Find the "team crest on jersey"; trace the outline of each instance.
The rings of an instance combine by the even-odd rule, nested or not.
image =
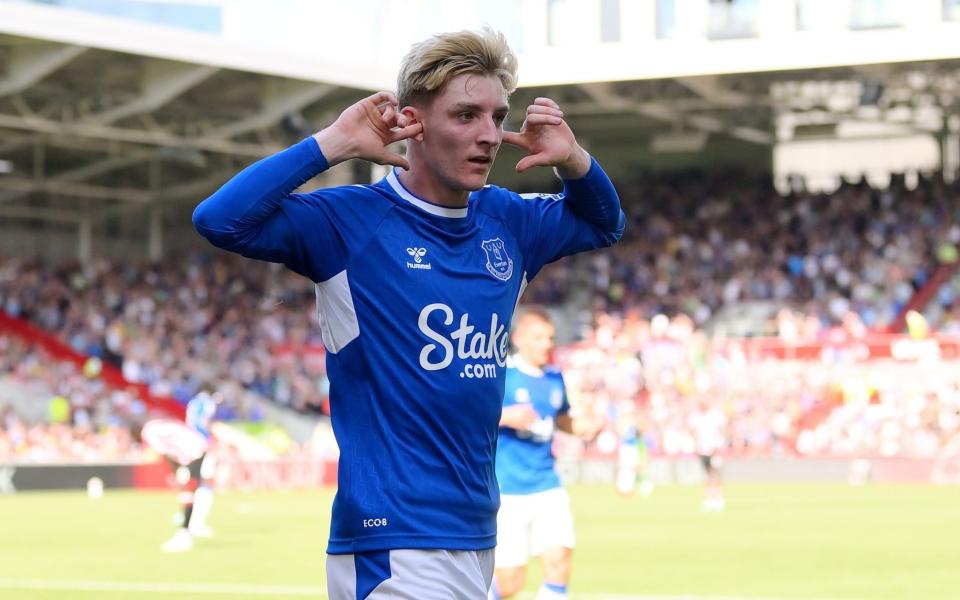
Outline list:
[[[511,278],[513,271],[513,261],[506,252],[505,243],[499,238],[482,241],[482,247],[486,255],[486,268],[494,276],[503,281],[507,281]]]

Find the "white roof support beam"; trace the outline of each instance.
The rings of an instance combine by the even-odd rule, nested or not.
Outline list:
[[[240,135],[272,126],[282,118],[285,114],[299,110],[323,98],[338,88],[332,85],[289,79],[269,79],[263,89],[262,107],[260,112],[248,118],[226,126],[214,131],[210,135],[216,138],[223,139],[232,138]]]
[[[26,134],[10,138],[0,146],[0,159],[6,154],[14,152],[23,148],[28,147],[40,140],[42,136],[35,134]]]
[[[50,43],[39,43],[35,44],[14,46],[9,64],[10,68],[5,77],[0,80],[0,98],[18,93],[30,87],[68,63],[84,52],[87,48],[79,46]]]
[[[116,199],[128,201],[123,204],[96,209],[92,212],[25,206],[0,206],[0,218],[36,219],[45,221],[71,223],[80,223],[85,219],[92,219],[92,223],[99,223],[109,218],[142,211],[152,203],[195,197],[199,200],[201,196],[211,192],[236,173],[235,169],[218,171],[207,177],[190,181],[154,192],[127,188],[110,188],[80,184],[59,185],[20,178],[0,177],[0,191],[21,193],[36,191],[42,191],[54,196],[59,195],[95,199]]]
[[[118,169],[124,168],[144,161],[154,156],[156,152],[140,152],[132,154],[112,157],[66,171],[45,179],[49,183],[59,183],[76,182]],[[22,191],[8,191],[0,194],[0,204],[13,201],[25,196],[35,190],[31,189]]]
[[[153,156],[154,152],[143,152],[108,158],[89,164],[59,173],[49,178],[50,180],[58,182],[73,182],[85,180],[111,171],[128,167],[143,162]]]
[[[79,122],[68,123],[37,117],[26,117],[0,113],[0,128],[16,129],[63,136],[69,136],[165,147],[190,148],[240,156],[259,158],[280,151],[284,147],[277,145],[247,144],[221,139],[215,139],[208,136],[187,138],[162,131],[150,131]]]
[[[124,104],[87,117],[83,121],[105,125],[131,116],[150,112],[161,107],[207,79],[219,70],[217,67],[151,59],[146,62],[141,83],[142,94]]]
[[[87,262],[92,257],[93,239],[93,224],[92,219],[88,217],[83,217],[78,224],[77,239],[77,258],[82,261]]]
[[[620,96],[613,92],[609,83],[593,83],[580,86],[594,101],[604,107],[625,112],[631,112],[659,120],[690,125],[699,130],[726,135],[740,140],[771,146],[775,140],[773,135],[765,131],[748,127],[728,127],[721,119],[706,115],[686,114],[665,103],[651,102],[639,102]]]
[[[188,182],[165,189],[157,194],[157,199],[162,200],[171,200],[189,197],[210,192],[219,187],[237,173],[237,169],[231,169],[216,172],[212,175],[203,179]]]
[[[749,96],[721,87],[718,76],[705,76],[701,77],[685,77],[673,79],[675,81],[701,97],[724,107],[743,107],[752,105],[753,101]]]
[[[0,206],[0,218],[25,219],[34,219],[43,221],[69,223],[80,223],[84,216],[77,211],[70,211],[57,208],[49,208],[14,206]]]
[[[69,183],[4,176],[0,180],[0,190],[10,192],[25,193],[42,192],[52,195],[57,195],[70,197],[109,200],[113,199],[132,202],[144,203],[149,201],[152,195],[148,192],[139,189],[98,186],[73,182]]]
[[[232,169],[216,172],[208,177],[186,182],[179,185],[166,188],[150,195],[153,202],[160,202],[190,197],[194,197],[199,201],[203,195],[208,194],[214,190],[236,174],[236,170]],[[95,213],[94,219],[97,223],[108,219],[137,211],[144,211],[143,204],[137,204],[129,203],[127,204],[102,208]]]

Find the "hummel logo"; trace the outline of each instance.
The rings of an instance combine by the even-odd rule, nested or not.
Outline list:
[[[422,262],[426,252],[426,248],[418,248],[408,247],[406,250],[407,254],[413,259],[413,262],[406,262],[407,268],[412,269],[431,270],[432,268],[431,264]]]
[[[406,250],[408,254],[412,257],[415,263],[421,263],[423,257],[426,253],[426,248],[407,248]]]

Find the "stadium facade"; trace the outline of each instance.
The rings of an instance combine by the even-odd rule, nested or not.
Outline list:
[[[521,53],[520,85],[511,121],[519,123],[521,108],[539,94],[556,98],[588,147],[616,175],[636,170],[708,165],[775,172],[782,187],[788,173],[802,172],[813,185],[830,188],[842,175],[882,178],[891,171],[914,173],[942,168],[950,178],[960,161],[960,4],[954,0],[692,0],[502,0],[453,5],[439,1],[275,2],[268,14],[250,2],[2,1],[0,5],[0,250],[86,257],[99,254],[156,256],[194,241],[186,218],[192,206],[242,165],[281,148],[332,121],[342,107],[374,89],[391,89],[398,59],[411,42],[435,31],[491,24],[505,32]],[[531,188],[550,180],[548,173],[515,177],[510,149],[505,149],[492,180]],[[364,165],[346,165],[332,171],[322,183],[368,180],[372,175]]]

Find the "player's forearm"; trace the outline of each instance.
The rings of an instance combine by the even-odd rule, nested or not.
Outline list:
[[[328,168],[328,163],[314,140],[309,138],[285,150],[254,163],[236,175],[212,195],[197,206],[193,214],[193,223],[198,232],[216,246],[231,248],[264,223],[275,213],[285,198],[304,182]]]
[[[515,415],[506,414],[501,416],[499,424],[500,427],[504,427],[516,430],[522,430],[526,429],[526,421]]]
[[[583,177],[563,180],[564,186],[565,202],[579,218],[608,234],[608,243],[612,244],[620,238],[623,232],[625,218],[621,209],[619,197],[611,181],[595,159],[591,158],[589,167]]]
[[[501,415],[499,425],[519,431],[527,430],[530,426],[537,418],[535,411],[528,405],[513,405],[503,409]]]
[[[557,415],[555,419],[555,425],[558,430],[571,434],[575,434],[574,422],[572,417],[568,414],[563,413]]]

